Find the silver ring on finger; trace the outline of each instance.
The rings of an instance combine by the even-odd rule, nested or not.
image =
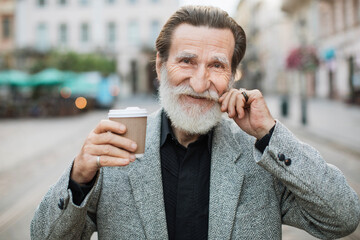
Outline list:
[[[100,157],[101,156],[97,156],[96,163],[99,169],[100,167],[101,169]]]

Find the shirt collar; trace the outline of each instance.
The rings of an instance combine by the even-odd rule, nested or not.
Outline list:
[[[170,120],[167,116],[164,109],[163,108],[161,115],[161,130],[160,147],[162,147],[165,143],[167,139],[168,136],[170,135],[171,138],[176,139],[176,138],[172,130]],[[208,144],[207,144],[209,152],[211,153],[212,141],[213,132],[214,128],[212,128],[207,134],[200,136],[199,140],[200,139],[207,137],[207,140]]]

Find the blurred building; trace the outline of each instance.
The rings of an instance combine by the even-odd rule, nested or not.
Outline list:
[[[15,4],[15,0],[0,0],[0,59],[2,60],[0,63],[0,67],[5,68],[11,67],[12,63],[11,52],[13,51],[14,47],[14,20]]]
[[[291,41],[290,48],[286,49],[287,53],[287,56],[285,60],[288,60],[291,54],[298,53],[306,61],[309,56],[308,52],[311,52],[316,60],[312,63],[314,65],[306,66],[307,63],[303,60],[298,69],[292,70],[289,69],[289,63],[285,62],[288,69],[286,75],[287,79],[293,87],[289,92],[298,93],[308,96],[318,96],[318,77],[317,72],[318,64],[319,24],[319,11],[318,13],[319,4],[319,0],[304,0],[300,1],[294,0],[282,0],[281,9],[285,14],[285,19],[290,25],[288,33],[289,37],[287,41]]]
[[[240,0],[235,18],[239,24],[243,26],[248,38],[248,46],[246,55],[243,61],[243,85],[251,88],[255,87],[267,92],[277,91],[295,93],[305,92],[309,96],[316,96],[356,102],[360,102],[360,0]],[[307,70],[289,69],[288,60],[292,53],[306,54],[304,50],[311,51],[318,60]]]
[[[360,0],[320,0],[318,9],[320,18],[319,19],[321,27],[319,33],[319,47],[323,60],[319,70],[319,95],[333,98],[337,98],[354,102],[360,103]]]
[[[162,26],[168,18],[179,6],[178,0],[19,0],[16,6],[16,47],[21,49],[26,48],[33,48],[39,51],[47,51],[51,49],[68,50],[84,53],[95,52],[100,52],[116,58],[118,71],[125,83],[130,92],[147,92],[152,91],[155,76],[149,63],[153,54],[155,40]]]
[[[285,69],[284,60],[288,50],[293,43],[289,40],[289,24],[285,19],[280,7],[281,0],[240,0],[237,9],[234,19],[245,29],[247,37],[247,48],[244,60],[242,62],[242,67],[243,77],[238,84],[243,87],[250,88],[258,88],[265,92],[273,92],[277,91],[278,80],[283,78]]]

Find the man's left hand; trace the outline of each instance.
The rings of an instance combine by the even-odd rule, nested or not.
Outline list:
[[[262,94],[259,90],[232,89],[225,93],[220,97],[219,102],[221,105],[221,112],[227,112],[229,117],[234,119],[237,124],[242,130],[258,139],[264,137],[275,124],[275,120],[271,115]],[[242,92],[244,91],[248,97],[247,102]]]

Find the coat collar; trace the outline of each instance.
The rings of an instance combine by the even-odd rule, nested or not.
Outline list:
[[[241,190],[244,174],[236,164],[242,152],[241,147],[233,136],[228,120],[223,120],[214,130],[212,146],[211,172],[210,181],[209,225],[209,239],[230,239],[238,201]],[[132,164],[129,173],[129,177],[135,200],[142,222],[147,239],[168,239],[167,232],[165,208],[163,194],[160,158],[161,110],[161,109],[148,117],[148,124],[146,140],[146,147],[144,155]]]

